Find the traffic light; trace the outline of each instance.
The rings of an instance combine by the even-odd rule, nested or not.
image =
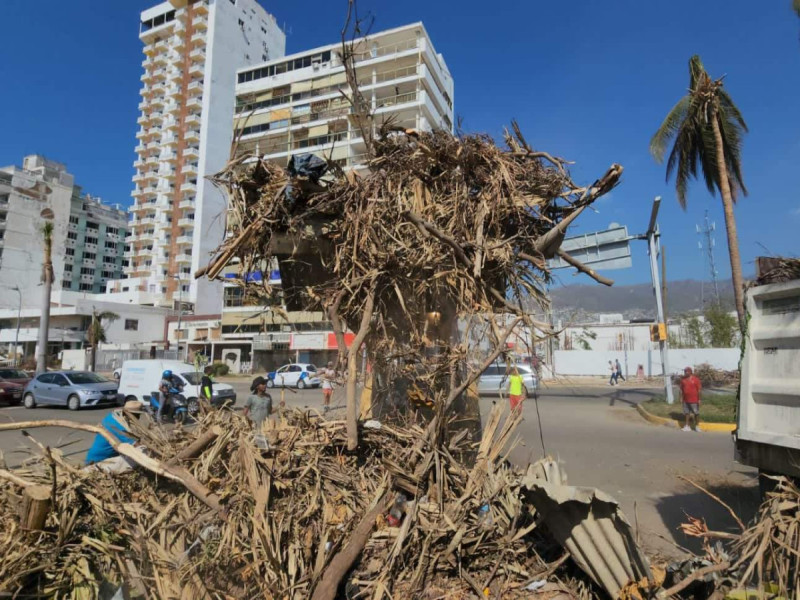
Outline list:
[[[665,323],[659,323],[650,325],[650,340],[658,342],[667,340],[667,331]]]

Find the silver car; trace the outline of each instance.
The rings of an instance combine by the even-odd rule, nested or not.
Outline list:
[[[77,410],[83,407],[92,407],[107,404],[118,404],[118,383],[107,379],[92,372],[78,371],[59,371],[40,374],[30,381],[26,387],[23,398],[24,406],[30,410],[38,405],[57,405],[66,406],[71,410]]]
[[[507,372],[507,368],[505,364],[496,364],[488,367],[481,375],[478,381],[478,390],[479,394],[498,394],[502,393],[507,394],[509,381]],[[516,365],[517,370],[522,377],[524,387],[523,394],[526,395],[537,389],[538,385],[538,379],[536,375],[529,366],[523,365]]]

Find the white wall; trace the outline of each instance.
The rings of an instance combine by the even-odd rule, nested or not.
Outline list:
[[[650,351],[627,351],[627,358],[623,351],[595,350],[556,350],[554,354],[555,375],[610,375],[608,361],[618,359],[622,366],[623,375],[635,376],[638,366],[643,364],[645,376],[654,376],[663,375],[659,350],[655,349]],[[694,367],[705,362],[718,369],[737,370],[741,351],[737,348],[723,348],[721,349],[670,349],[668,358],[671,373],[681,373],[686,366]]]

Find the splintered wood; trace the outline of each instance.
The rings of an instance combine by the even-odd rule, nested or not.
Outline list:
[[[138,468],[114,477],[92,468],[80,469],[66,462],[56,449],[51,454],[58,471],[53,492],[57,501],[40,531],[28,529],[18,518],[17,504],[29,484],[50,491],[53,472],[45,455],[0,480],[0,591],[22,596],[96,598],[100,590],[125,585],[132,595],[163,598],[308,598],[316,591],[334,558],[350,546],[361,522],[368,516],[365,545],[356,552],[347,578],[338,587],[349,598],[402,598],[473,597],[487,589],[496,598],[526,597],[521,588],[529,581],[552,571],[546,561],[558,559],[562,551],[537,533],[533,511],[520,493],[520,476],[505,461],[520,414],[506,415],[497,406],[489,417],[474,467],[468,468],[454,457],[459,445],[431,447],[423,428],[415,425],[363,428],[358,453],[347,453],[344,423],[296,411],[284,413],[266,433],[271,450],[259,450],[246,419],[231,411],[210,412],[192,429],[177,429],[173,437],[165,437],[159,429],[134,428],[140,440],[163,465],[182,455],[184,469],[221,498],[222,513],[211,509],[179,483]],[[405,500],[389,484],[402,480]],[[396,508],[401,512],[399,522],[389,523]]]

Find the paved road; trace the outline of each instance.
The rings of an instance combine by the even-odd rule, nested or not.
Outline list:
[[[733,445],[729,433],[686,433],[676,429],[652,425],[642,420],[633,408],[636,403],[657,394],[657,390],[631,387],[560,386],[544,387],[538,401],[542,434],[547,453],[562,460],[571,484],[600,488],[617,498],[632,524],[637,521],[642,542],[648,550],[671,556],[676,554],[675,543],[698,549],[698,545],[675,529],[686,518],[684,513],[705,517],[711,529],[732,530],[733,523],[726,511],[679,477],[689,477],[724,499],[746,520],[752,515],[758,503],[756,472],[733,462]],[[98,423],[109,409],[99,409],[74,412],[58,408],[25,409],[21,407],[1,407],[0,422],[65,418],[85,423]],[[524,420],[519,430],[521,443],[511,454],[511,459],[522,465],[543,455],[536,403],[529,398],[523,408]],[[62,446],[66,455],[77,461],[81,460],[91,442],[90,435],[51,428],[31,430],[31,434],[44,445]],[[19,432],[0,432],[0,448],[8,464],[17,465],[29,456],[32,446]],[[284,393],[289,407],[322,408],[322,398],[319,389]],[[334,396],[332,417],[343,416],[343,389],[337,389]],[[234,382],[241,407],[247,395],[248,382]],[[485,416],[496,399],[484,398],[480,403]],[[274,400],[279,400],[280,391],[272,390]]]

